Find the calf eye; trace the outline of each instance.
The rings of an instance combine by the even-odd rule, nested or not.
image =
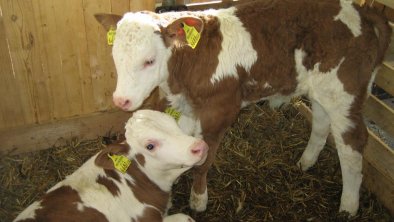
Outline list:
[[[148,144],[146,147],[146,149],[151,151],[152,150],[154,149],[154,145],[152,144]]]
[[[153,58],[152,60],[149,60],[145,61],[144,66],[145,67],[150,66],[155,62]]]

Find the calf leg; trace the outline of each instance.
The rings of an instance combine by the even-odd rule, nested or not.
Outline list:
[[[212,137],[204,138],[207,143],[209,147],[208,155],[206,160],[204,164],[200,166],[194,168],[193,175],[193,184],[191,190],[190,199],[189,203],[191,208],[192,209],[199,212],[205,211],[207,206],[208,201],[207,182],[207,174],[215,159],[218,147],[222,136],[218,136],[215,141]]]
[[[327,113],[319,103],[311,98],[312,108],[312,129],[309,141],[307,146],[300,159],[297,164],[301,169],[305,171],[315,164],[322,149],[323,149],[326,142],[326,139],[329,133],[330,125],[330,120]]]
[[[347,211],[352,215],[356,215],[359,205],[359,192],[362,180],[362,151],[366,144],[367,140],[367,131],[362,119],[362,116],[360,112],[361,108],[360,107],[358,112],[352,112],[351,119],[344,116],[337,118],[332,118],[332,132],[334,137],[337,150],[341,167],[343,186],[342,194],[341,196],[340,211]]]

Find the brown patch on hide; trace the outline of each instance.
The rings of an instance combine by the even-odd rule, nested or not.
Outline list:
[[[143,215],[137,218],[138,221],[141,222],[147,222],[158,221],[162,221],[162,212],[159,212],[158,210],[151,207],[145,207],[144,212],[143,210]]]
[[[84,206],[82,211],[77,210],[77,204],[79,203],[83,204],[81,199],[77,191],[68,186],[62,186],[46,194],[42,199],[41,204],[42,208],[35,211],[36,215],[35,220],[27,220],[30,221],[70,221],[89,221],[106,222],[108,221],[104,215],[100,212],[93,208]]]
[[[121,155],[128,155],[128,154],[130,150],[130,146],[126,143],[121,143],[119,144],[111,144],[109,145],[98,154],[95,160],[95,165],[104,169],[105,170],[115,170],[115,168],[113,162],[108,156],[109,155],[114,155],[112,154]],[[116,177],[116,176],[112,174],[109,176],[113,176]]]
[[[136,154],[135,158],[139,164],[143,167],[145,166],[145,157],[141,154]]]
[[[169,193],[166,192],[160,189],[160,187],[148,178],[140,169],[136,161],[133,161],[127,171],[128,174],[131,175],[134,180],[134,183],[126,180],[127,185],[130,187],[136,199],[142,203],[147,203],[145,204],[151,205],[157,208],[161,212],[159,213],[164,213],[166,209],[169,197]]]
[[[107,178],[102,176],[98,176],[96,180],[97,183],[102,185],[106,187],[109,192],[114,196],[119,196],[120,192],[120,190],[118,186],[111,180]]]
[[[109,170],[105,169],[104,171],[106,175],[107,176],[114,179],[115,180],[119,182],[120,182],[120,177],[117,171],[115,170]]]

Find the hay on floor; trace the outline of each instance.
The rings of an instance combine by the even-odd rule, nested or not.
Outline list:
[[[393,219],[385,208],[378,202],[374,196],[366,190],[362,188],[359,214],[355,217],[349,218],[344,214],[338,214],[340,196],[342,187],[340,167],[336,153],[331,149],[324,149],[319,158],[319,162],[307,172],[303,172],[295,165],[302,153],[308,141],[310,130],[309,124],[291,105],[280,110],[271,110],[265,105],[251,105],[242,111],[237,121],[227,132],[219,150],[216,161],[208,176],[209,196],[208,209],[202,213],[195,213],[188,208],[188,201],[191,184],[191,172],[187,172],[173,188],[173,206],[169,212],[174,213],[183,212],[189,214],[198,221],[343,221],[389,221]],[[108,138],[100,138],[93,141],[70,141],[69,146],[16,156],[5,156],[0,159],[0,221],[10,221],[22,210],[33,201],[38,198],[49,188],[79,167],[83,162],[103,147],[103,141],[108,142]]]

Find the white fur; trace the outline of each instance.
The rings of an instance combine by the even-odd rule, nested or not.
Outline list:
[[[380,69],[380,65],[379,67],[375,68],[373,72],[372,73],[371,78],[368,85],[368,93],[371,93],[372,89],[372,86],[374,82],[375,78],[377,74]]]
[[[254,49],[252,44],[251,37],[250,33],[247,32],[242,23],[239,19],[235,14],[237,9],[233,6],[232,8],[220,10],[212,10],[206,11],[207,14],[216,15],[220,23],[220,30],[222,34],[223,38],[221,46],[222,46],[222,49],[218,56],[219,62],[215,72],[211,78],[211,83],[214,84],[218,82],[223,79],[231,77],[238,79],[238,74],[236,68],[238,66],[244,67],[247,72],[249,72],[252,65],[256,62],[257,58],[257,53]]]
[[[343,184],[343,188],[341,198],[340,211],[348,211],[352,216],[356,215],[359,207],[359,192],[362,181],[362,156],[359,152],[354,150],[349,146],[343,143],[342,137],[334,136],[340,162],[342,175]]]
[[[320,104],[319,104],[313,99],[311,99],[312,105],[312,129],[310,137],[308,144],[301,157],[297,164],[299,166],[305,171],[315,164],[317,160],[321,150],[323,149],[326,142],[326,139],[329,133],[330,125],[330,121],[328,115]]]
[[[191,209],[193,209],[199,212],[205,211],[207,206],[208,201],[208,197],[207,188],[206,188],[204,193],[203,194],[199,194],[195,193],[193,188],[192,186],[190,197],[190,201],[189,199]]]
[[[267,89],[272,88],[272,86],[267,82],[262,86]]]
[[[339,20],[345,24],[350,30],[355,37],[357,37],[361,35],[361,19],[359,14],[352,4],[352,0],[340,0],[340,3],[341,9],[338,15],[334,17],[335,21]]]
[[[160,35],[154,32],[159,30],[158,21],[149,15],[141,13],[127,13],[118,24],[116,36],[113,48],[113,56],[118,77],[115,91],[113,95],[115,99],[116,97],[128,99],[132,105],[127,109],[131,111],[137,109],[153,90],[157,86],[168,78],[167,62],[171,54],[171,48],[166,47]],[[144,68],[144,63],[149,60],[154,60],[153,64]]]
[[[206,159],[207,149],[200,155],[193,155],[191,150],[197,144],[201,144],[201,140],[184,134],[173,119],[165,114],[156,111],[146,110],[141,110],[134,113],[132,118],[126,123],[126,140],[131,148],[127,158],[131,159],[137,154],[142,154],[145,158],[145,165],[139,167],[151,181],[155,182],[163,191],[170,192],[172,184],[181,174],[195,165],[200,164]],[[47,191],[50,192],[62,186],[69,186],[79,194],[81,202],[75,203],[75,207],[80,211],[84,211],[86,207],[94,208],[106,216],[107,220],[120,222],[125,221],[129,222],[131,217],[136,219],[143,214],[147,207],[156,208],[141,202],[136,198],[126,181],[133,184],[137,182],[128,174],[124,174],[117,172],[120,177],[120,182],[107,176],[101,167],[96,166],[94,162],[98,154],[96,154],[82,165],[80,168]],[[103,176],[115,183],[119,190],[119,195],[115,196],[108,191],[106,187],[96,182],[97,176]],[[40,202],[35,202],[18,216],[17,219],[34,218],[36,209],[41,209]],[[178,218],[182,221],[192,221],[187,215],[170,216],[168,221],[172,221],[171,218]],[[152,151],[148,151],[144,146],[153,141],[156,146]]]
[[[319,64],[316,64],[312,70],[308,70],[304,67],[302,62],[306,54],[303,50],[297,49],[295,52],[296,68],[298,75],[297,79],[299,83],[297,90],[299,92],[305,92],[311,98],[313,105],[313,116],[313,122],[311,138],[305,151],[301,158],[299,163],[303,169],[307,169],[316,162],[318,155],[323,147],[328,131],[327,126],[331,122],[331,130],[337,148],[341,166],[343,181],[343,188],[341,200],[340,211],[347,211],[352,215],[356,215],[359,204],[359,191],[362,179],[362,155],[343,142],[342,135],[355,125],[348,119],[350,107],[354,100],[354,96],[349,94],[345,91],[342,83],[338,78],[337,73],[339,68],[346,58],[342,58],[338,65],[326,73],[319,72]]]
[[[36,214],[35,215],[35,211],[42,208],[41,203],[41,201],[35,201],[30,205],[16,217],[14,221],[25,220],[30,219],[34,219]]]

